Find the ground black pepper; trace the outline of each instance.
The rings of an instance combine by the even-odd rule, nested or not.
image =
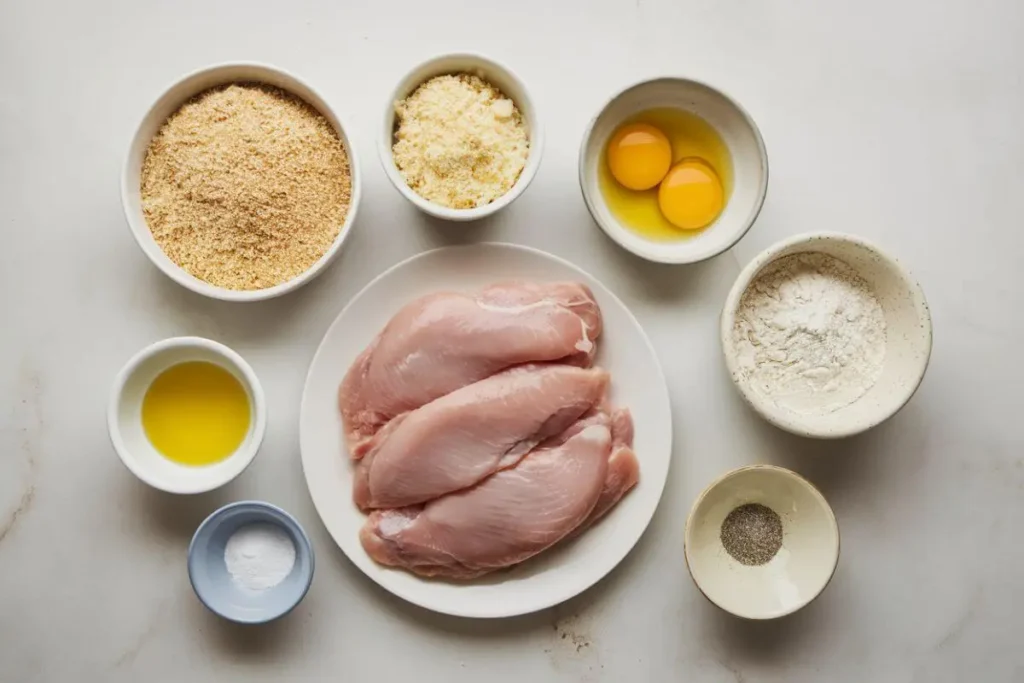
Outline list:
[[[763,565],[771,560],[782,546],[783,532],[781,519],[775,511],[763,505],[755,503],[748,503],[733,509],[725,519],[721,527],[720,538],[725,549],[732,557],[742,564],[749,566]]]

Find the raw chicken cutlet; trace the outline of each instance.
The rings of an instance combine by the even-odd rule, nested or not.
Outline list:
[[[520,563],[562,541],[585,531],[613,507],[638,482],[639,466],[632,449],[632,420],[627,410],[620,410],[610,415],[599,408],[529,453],[516,466],[498,472],[475,487],[418,506],[372,512],[359,536],[367,553],[380,564],[401,567],[423,576],[467,580]]]
[[[585,369],[563,364],[530,365],[512,368],[455,391],[392,421],[374,437],[368,454],[356,464],[354,499],[359,508],[394,508],[425,502],[442,495],[470,487],[497,471],[514,465],[533,448],[547,439],[560,435],[578,419],[604,401],[609,379],[607,372],[600,369]]]
[[[339,402],[349,454],[358,459],[370,449],[373,436],[392,419],[510,367],[524,363],[557,361],[582,367],[590,367],[602,329],[601,312],[589,288],[580,283],[566,282],[544,283],[514,281],[493,285],[473,294],[446,292],[427,295],[403,307],[348,370],[339,390]]]
[[[570,282],[542,283],[515,281],[491,285],[474,294],[443,292],[422,297],[402,308],[350,367],[338,391],[347,451],[354,461],[353,498],[358,507],[370,513],[359,535],[364,549],[376,562],[428,577],[467,580],[515,566],[558,544],[569,542],[596,524],[639,482],[639,463],[633,449],[633,421],[628,409],[613,409],[608,400],[609,373],[592,367],[603,325],[601,311],[587,286]]]
[[[575,530],[574,534],[581,533],[599,520],[619,502],[639,481],[639,463],[633,449],[634,430],[632,417],[628,409],[621,408],[614,411],[611,415],[612,448],[608,461],[608,469],[604,486],[596,504],[587,520]]]

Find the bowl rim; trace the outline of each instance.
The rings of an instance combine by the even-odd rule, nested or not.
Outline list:
[[[282,68],[258,61],[231,61],[212,64],[191,71],[175,79],[160,91],[140,118],[131,137],[121,165],[120,186],[122,208],[132,237],[153,264],[170,279],[189,290],[212,299],[235,302],[251,302],[271,299],[296,290],[320,275],[337,256],[352,231],[362,195],[362,180],[356,149],[347,133],[349,127],[321,92],[303,79]],[[130,209],[129,197],[141,196],[141,189],[131,182],[129,171],[135,148],[148,148],[149,140],[142,141],[143,128],[154,119],[156,110],[174,89],[185,83],[204,76],[214,76],[224,71],[225,75],[217,84],[194,90],[184,99],[177,103],[179,107],[191,98],[213,87],[238,82],[238,78],[227,77],[227,73],[239,69],[245,69],[263,73],[305,88],[319,100],[319,104],[310,101],[287,86],[278,86],[307,103],[325,118],[338,135],[348,155],[350,178],[350,201],[347,213],[332,244],[322,256],[305,271],[290,280],[268,288],[253,290],[233,290],[211,284],[193,276],[176,264],[163,262],[156,258],[152,249],[162,252],[159,245],[146,243],[142,235],[151,231],[141,211],[136,213]],[[249,80],[262,83],[258,77]]]
[[[899,412],[917,392],[929,367],[933,346],[933,327],[929,305],[920,284],[903,264],[872,241],[852,234],[829,231],[813,231],[790,236],[774,243],[755,256],[738,274],[727,296],[720,314],[719,334],[722,353],[730,379],[746,403],[765,420],[779,428],[799,436],[823,439],[839,439],[862,433],[886,421]],[[845,242],[865,249],[880,259],[906,286],[917,306],[919,321],[925,333],[925,348],[913,383],[909,385],[901,399],[886,410],[879,411],[868,419],[850,422],[841,429],[824,430],[804,423],[801,416],[777,409],[765,399],[751,391],[738,379],[739,369],[736,353],[732,346],[732,336],[736,313],[741,297],[758,273],[766,266],[780,257],[781,252],[800,245],[810,246],[819,241]]]
[[[521,196],[534,179],[541,163],[544,147],[544,129],[534,99],[522,78],[508,66],[482,54],[470,51],[463,51],[440,54],[418,63],[406,72],[391,91],[383,111],[383,128],[377,136],[378,155],[385,174],[402,196],[423,212],[436,218],[457,222],[474,221],[494,214],[506,207]],[[515,103],[524,117],[528,119],[530,148],[525,166],[514,184],[507,192],[488,204],[470,209],[453,209],[425,199],[410,188],[399,171],[393,157],[393,132],[387,133],[387,122],[394,122],[394,106],[397,101],[411,93],[426,81],[414,82],[414,75],[446,60],[463,60],[501,74],[503,78],[515,83],[522,93],[521,101]],[[443,71],[435,75],[457,72]]]
[[[684,560],[691,579],[698,590],[710,603],[730,614],[751,621],[766,621],[791,615],[816,601],[830,584],[836,572],[841,552],[841,531],[833,509],[827,499],[815,485],[797,472],[781,466],[762,463],[742,466],[726,471],[707,485],[696,498],[688,513],[684,529]],[[691,533],[698,508],[710,492],[727,481],[747,471],[757,471],[773,476],[785,476],[800,484],[822,503],[836,538],[836,549],[828,578],[817,592],[798,605],[777,613],[758,616],[736,612],[719,603],[707,593],[694,574],[690,559]]]
[[[304,527],[293,515],[282,508],[266,501],[248,499],[228,503],[211,512],[198,526],[192,536],[187,550],[186,561],[190,584],[195,595],[206,608],[218,616],[234,623],[254,625],[268,623],[286,615],[295,609],[302,601],[310,589],[315,571],[315,552],[311,541]],[[229,512],[238,508],[245,508],[263,515],[267,519],[274,519],[279,526],[284,526],[289,534],[309,559],[309,569],[305,577],[303,587],[293,603],[285,610],[263,619],[237,619],[223,613],[210,604],[196,585],[193,574],[194,570],[195,544],[201,532]],[[280,524],[282,517],[294,524],[294,529]]]
[[[759,218],[766,200],[770,173],[770,167],[767,149],[763,136],[755,120],[741,103],[724,90],[705,81],[691,77],[675,75],[663,75],[634,82],[609,96],[588,123],[584,131],[578,152],[577,169],[578,182],[586,207],[593,220],[609,238],[621,247],[639,257],[652,262],[678,265],[698,263],[718,256],[734,247],[750,230]],[[659,82],[670,82],[678,85],[702,87],[719,95],[737,111],[751,130],[757,146],[762,175],[754,206],[739,230],[719,248],[695,254],[668,254],[663,244],[651,241],[645,242],[645,248],[626,242],[620,233],[626,229],[616,225],[610,226],[601,218],[593,197],[586,183],[586,150],[592,138],[596,123],[613,103],[635,90]]]
[[[201,337],[189,336],[185,337],[174,337],[158,341],[145,347],[134,354],[116,375],[111,390],[107,408],[107,425],[110,441],[122,464],[141,481],[156,489],[169,493],[184,495],[204,493],[220,487],[235,479],[250,466],[258,453],[265,435],[267,420],[267,412],[265,395],[258,378],[251,366],[235,351],[221,343]],[[210,351],[224,359],[237,369],[243,377],[252,397],[253,427],[252,436],[224,461],[236,460],[242,462],[241,468],[225,478],[210,478],[192,487],[172,485],[139,466],[125,442],[121,432],[119,417],[119,410],[125,386],[128,381],[144,362],[164,352],[176,348],[199,348]]]

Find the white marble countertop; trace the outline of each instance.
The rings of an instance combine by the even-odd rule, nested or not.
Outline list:
[[[6,2],[0,3],[0,313],[0,682],[85,681],[321,681],[769,681],[1024,681],[1024,549],[1024,428],[1020,411],[1024,192],[1024,6],[1017,0],[921,0],[838,2],[667,0],[358,3],[325,0]],[[383,268],[431,246],[481,240],[513,241],[549,250],[591,271],[626,301],[651,335],[670,381],[677,435],[670,481],[655,520],[629,559],[598,586],[557,609],[517,619],[482,623],[438,616],[393,599],[365,579],[332,544],[309,501],[298,458],[297,418],[304,373],[322,333],[347,300]],[[255,305],[222,304],[191,295],[151,267],[126,230],[118,193],[119,169],[137,119],[166,84],[192,68],[238,58],[270,62],[306,77],[342,113],[354,138],[367,185],[354,234],[339,260],[317,282],[283,299]],[[723,370],[716,337],[717,311],[739,267],[769,243],[794,233],[823,228],[859,233],[886,246],[914,270],[930,299],[937,335],[931,367],[919,393],[899,416],[868,434],[838,443],[813,442],[781,434],[744,408]],[[606,97],[632,81],[664,72],[691,75],[719,85],[749,108],[766,138],[772,173],[766,206],[754,229],[731,253],[692,267],[658,267],[628,256],[601,235],[585,210],[576,182],[576,157],[582,129]],[[470,227],[429,222],[397,195],[378,166],[374,136],[390,88],[411,65],[438,52],[480,50],[512,65],[532,88],[548,130],[544,163],[527,194],[495,220]],[[105,405],[112,377],[131,354],[153,340],[179,334],[205,335],[233,346],[251,362],[267,389],[270,423],[256,465],[220,492],[185,499],[151,492],[120,465],[106,438]],[[844,540],[836,579],[817,602],[789,619],[762,624],[739,622],[702,599],[683,568],[682,537],[685,515],[700,488],[728,468],[753,461],[789,465],[818,484],[835,507]],[[238,628],[209,615],[191,593],[185,569],[186,544],[200,519],[225,501],[263,498],[293,511],[310,532],[319,555],[314,587],[296,612],[267,628]]]

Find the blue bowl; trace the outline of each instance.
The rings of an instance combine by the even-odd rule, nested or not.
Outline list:
[[[310,540],[301,526],[290,514],[271,504],[258,501],[240,501],[221,507],[204,520],[195,533],[188,549],[188,568],[190,581],[197,596],[206,607],[219,616],[237,623],[248,624],[266,623],[287,614],[303,599],[311,584],[314,571],[314,554]],[[237,584],[228,572],[225,560],[225,548],[228,541],[238,528],[254,523],[270,523],[284,530],[291,539],[296,551],[295,564],[288,576],[279,584],[261,591],[250,590]]]

